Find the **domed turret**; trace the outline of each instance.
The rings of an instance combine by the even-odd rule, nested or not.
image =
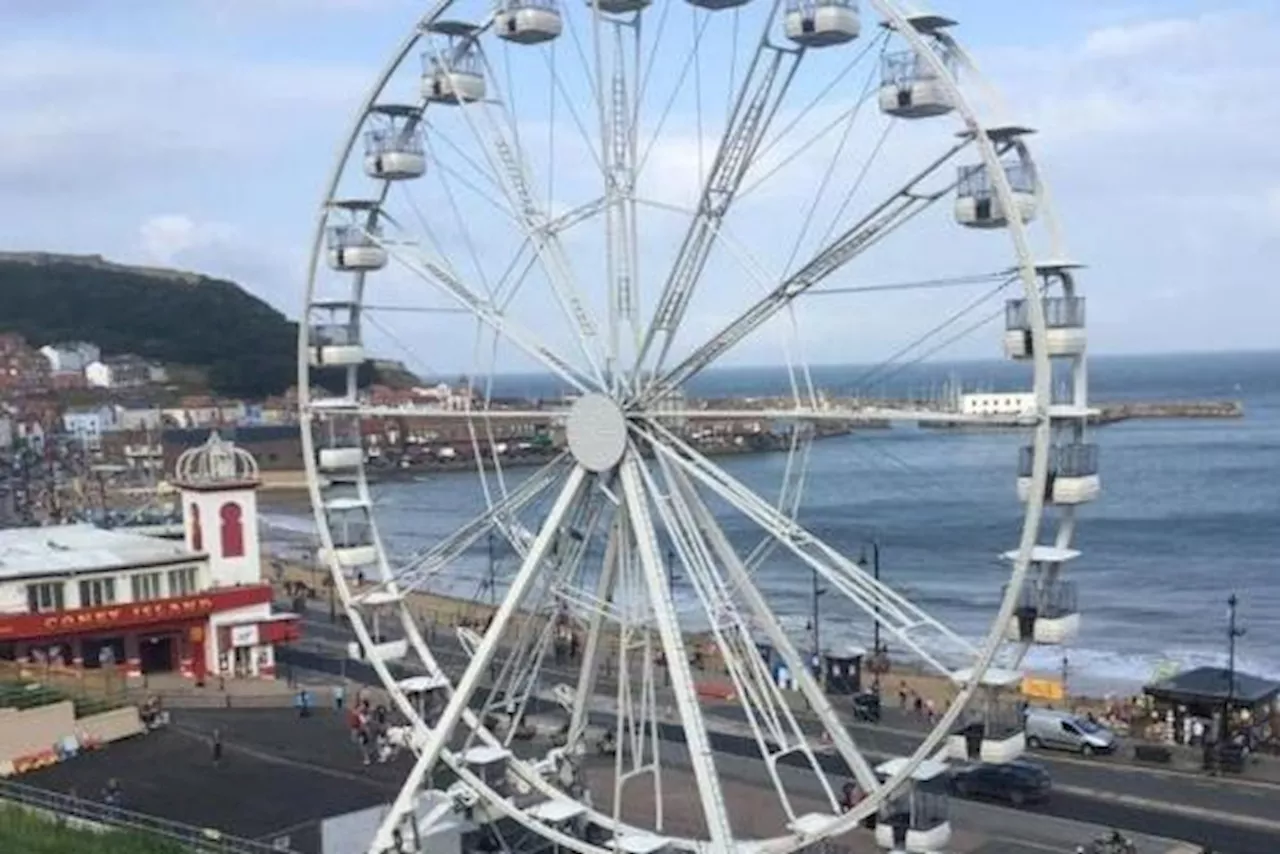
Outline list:
[[[259,467],[253,455],[229,441],[223,439],[215,430],[204,444],[184,451],[176,460],[174,482],[179,487],[200,489],[257,485],[260,481]]]

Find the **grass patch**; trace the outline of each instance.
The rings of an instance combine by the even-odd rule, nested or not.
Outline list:
[[[55,820],[19,807],[0,804],[0,852],[28,854],[189,854],[189,849],[177,843],[142,833],[75,829]]]

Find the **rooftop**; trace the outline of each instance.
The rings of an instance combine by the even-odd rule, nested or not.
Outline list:
[[[180,543],[116,530],[104,530],[88,524],[0,529],[0,580],[61,573],[70,574],[89,573],[140,565],[164,563],[199,556]]]

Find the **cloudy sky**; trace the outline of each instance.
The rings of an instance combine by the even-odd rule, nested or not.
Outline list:
[[[335,150],[370,82],[425,3],[406,0],[3,0],[0,13],[0,192],[8,203],[0,217],[2,248],[98,253],[119,260],[177,266],[232,277],[293,316],[300,311],[308,239]],[[959,36],[1003,94],[1017,120],[1038,129],[1033,145],[1040,168],[1050,179],[1071,256],[1089,266],[1081,282],[1090,300],[1091,346],[1095,354],[1263,348],[1279,345],[1280,294],[1272,273],[1280,256],[1280,54],[1280,7],[1269,0],[1115,2],[1111,0],[938,0],[933,7],[960,19]],[[819,315],[804,349],[813,362],[860,361],[874,354],[849,351],[839,325]],[[679,176],[698,151],[677,136],[691,122],[677,114],[656,157]],[[914,328],[896,309],[875,349],[886,354]],[[770,351],[746,345],[733,354],[741,364],[771,361]],[[708,330],[725,315],[709,304],[691,309]],[[966,239],[939,219],[930,245]],[[874,282],[918,274],[886,263],[875,269]],[[444,370],[460,367],[447,356],[430,355],[423,364]],[[745,235],[770,227],[770,215],[756,214]],[[702,74],[725,58],[709,49]]]

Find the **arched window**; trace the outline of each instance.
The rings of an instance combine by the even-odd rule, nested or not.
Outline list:
[[[219,513],[221,525],[220,535],[221,543],[221,556],[225,558],[242,557],[245,553],[242,511],[240,505],[235,502],[226,502],[220,509]]]
[[[198,552],[203,550],[203,535],[199,509],[199,505],[193,502],[190,506],[189,511],[191,530],[191,542],[193,550]]]

